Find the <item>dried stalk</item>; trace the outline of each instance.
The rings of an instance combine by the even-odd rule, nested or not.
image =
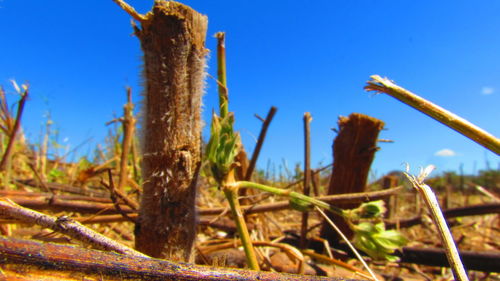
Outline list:
[[[118,253],[141,257],[147,257],[147,256],[100,234],[65,216],[61,216],[57,218],[34,211],[20,206],[8,199],[0,199],[0,214],[15,218],[27,223],[33,223],[67,235],[73,238],[100,249],[114,251]]]
[[[430,211],[432,219],[437,228],[446,251],[446,255],[450,264],[455,278],[460,281],[467,281],[469,280],[466,272],[459,255],[458,251],[439,205],[437,198],[430,187],[424,183],[424,180],[434,168],[432,165],[421,172],[418,177],[404,173],[413,186],[421,195]]]
[[[20,127],[22,114],[24,109],[25,104],[28,97],[28,86],[22,84],[23,90],[22,92],[13,80],[12,82],[17,91],[21,96],[18,104],[15,121],[11,128],[8,128],[7,124],[6,125],[5,131],[8,131],[9,139],[4,153],[0,162],[0,171],[5,171],[4,182],[4,186],[6,187],[10,184],[11,164],[12,159],[12,155],[17,133],[18,133]],[[2,106],[4,112],[2,118],[6,124],[8,120],[11,117],[7,107],[7,103],[5,98],[3,89],[1,89],[2,101],[3,105]]]
[[[127,213],[123,212],[117,198],[117,190],[115,189],[112,177],[111,170],[108,170],[109,185],[103,182],[100,183],[110,190],[110,197],[115,207],[119,214],[129,221],[136,223],[136,219],[131,218]],[[136,212],[137,208],[131,208]]]
[[[135,124],[136,120],[133,115],[134,104],[132,102],[131,88],[127,86],[127,102],[124,106],[124,115],[122,119],[123,134],[122,147],[120,162],[119,179],[117,189],[117,191],[123,192],[125,186],[127,182],[128,172],[128,159],[132,144],[133,136],[134,138]]]
[[[459,116],[439,106],[434,104],[415,94],[397,85],[392,81],[386,78],[383,78],[377,75],[373,75],[365,87],[365,90],[370,91],[374,91],[378,93],[385,93],[416,109],[469,138],[498,155],[500,154],[500,140],[494,136]]]
[[[6,197],[20,205],[37,210],[51,209],[87,213],[96,213],[106,209],[106,214],[116,213],[111,200],[107,198],[67,195],[56,195],[45,193],[18,192],[12,191],[0,191],[0,196]],[[324,201],[332,204],[350,202],[364,202],[370,200],[376,200],[396,194],[404,188],[400,186],[388,190],[360,193],[313,197],[316,199]],[[241,207],[245,215],[257,213],[268,212],[290,209],[289,201],[278,201],[278,202]],[[227,208],[199,208],[197,212],[200,216],[218,215],[224,212]],[[133,209],[123,204],[120,209],[128,214],[134,213]],[[487,211],[488,207],[482,208]]]
[[[136,20],[140,22],[143,22],[148,20],[147,15],[143,15],[138,13],[134,8],[125,2],[121,0],[112,0],[117,4],[125,11]]]
[[[500,197],[499,197],[493,193],[478,185],[475,185],[475,189],[486,196],[491,199],[495,202],[500,202]]]
[[[310,123],[312,120],[311,114],[308,112],[306,112],[303,117],[304,125],[304,170],[303,193],[304,195],[309,196],[310,194],[311,174],[310,161]],[[300,248],[306,248],[307,237],[308,223],[308,212],[303,212],[302,215],[301,227],[300,238]]]
[[[272,106],[267,115],[266,118],[263,122],[261,130],[258,139],[257,143],[254,150],[245,176],[245,180],[249,181],[250,180],[254,170],[263,144],[267,133],[267,131],[272,120],[277,111],[276,107]]]

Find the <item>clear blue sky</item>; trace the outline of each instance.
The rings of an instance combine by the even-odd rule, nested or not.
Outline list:
[[[392,144],[381,144],[373,168],[377,175],[396,169],[403,169],[402,162],[408,162],[413,168],[434,163],[440,171],[457,170],[461,163],[467,173],[484,168],[487,160],[494,169],[500,164],[498,156],[424,115],[386,95],[374,96],[363,91],[363,87],[371,74],[386,76],[402,86],[456,113],[495,135],[500,137],[500,2],[495,0],[475,1],[330,1],[197,1],[183,2],[209,17],[207,46],[211,51],[208,72],[216,77],[214,32],[221,31],[227,32],[228,79],[230,95],[230,109],[236,113],[237,124],[247,151],[252,152],[261,124],[252,114],[265,116],[270,106],[278,106],[278,112],[272,124],[258,164],[264,169],[269,158],[278,166],[286,160],[290,169],[303,158],[302,114],[308,110],[312,115],[312,162],[326,164],[332,161],[331,147],[338,116],[358,112],[384,120],[387,129],[379,137],[394,140]],[[91,136],[93,140],[79,151],[84,154],[103,139],[107,131],[104,123],[121,114],[125,100],[124,86],[132,86],[135,101],[140,100],[140,79],[141,53],[138,39],[131,35],[130,17],[110,0],[68,1],[0,0],[0,84],[12,93],[8,79],[16,79],[19,83],[30,82],[31,94],[23,121],[23,127],[32,141],[38,140],[46,112],[50,112],[63,144],[75,147]],[[204,117],[208,125],[211,112],[217,101],[216,84],[208,78],[204,105]],[[153,1],[128,0],[141,14],[149,10]]]

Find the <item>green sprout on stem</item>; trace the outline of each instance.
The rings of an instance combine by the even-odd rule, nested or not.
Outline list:
[[[218,116],[214,113],[212,117],[211,130],[211,137],[208,143],[206,151],[206,156],[210,164],[211,171],[215,179],[219,183],[223,183],[225,179],[235,164],[234,159],[238,152],[238,146],[240,142],[239,134],[234,132],[233,127],[234,119],[232,113],[229,113],[226,117],[222,118]]]
[[[224,33],[219,32],[215,35],[218,40],[218,53],[219,117],[214,111],[211,124],[211,135],[206,150],[206,156],[211,172],[219,187],[224,193],[229,203],[247,259],[248,266],[254,270],[259,270],[259,266],[252,243],[238,199],[238,188],[252,188],[282,196],[288,197],[292,208],[304,212],[312,210],[316,206],[339,215],[348,221],[351,228],[355,234],[354,243],[361,249],[374,258],[383,258],[393,261],[396,257],[390,255],[393,251],[406,243],[406,239],[396,231],[386,230],[383,222],[374,223],[365,220],[380,220],[386,210],[383,201],[375,201],[361,204],[358,208],[351,210],[343,210],[328,203],[300,193],[269,186],[248,181],[236,181],[234,169],[238,164],[235,159],[241,146],[240,135],[234,131],[234,114],[228,110],[228,94],[226,80]],[[364,220],[358,224],[353,222]]]

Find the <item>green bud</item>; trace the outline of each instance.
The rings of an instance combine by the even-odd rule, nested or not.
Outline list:
[[[206,157],[209,162],[212,173],[217,182],[222,182],[230,170],[234,162],[234,159],[238,152],[238,145],[240,142],[239,134],[233,132],[233,125],[234,119],[231,113],[222,119],[214,113],[212,118],[211,129],[211,136],[206,148]]]
[[[398,259],[396,256],[390,255],[397,249],[403,246],[407,243],[407,239],[398,232],[394,230],[386,230],[383,222],[375,224],[368,222],[364,222],[357,225],[353,225],[352,229],[354,232],[354,238],[353,242],[355,246],[365,252],[371,257],[375,259],[384,259],[390,261],[395,261]]]
[[[386,211],[385,204],[386,203],[382,200],[377,200],[379,201],[373,201],[365,203],[362,203],[359,207],[355,209],[349,210],[346,213],[349,219],[353,220],[368,219],[379,218],[383,216]]]

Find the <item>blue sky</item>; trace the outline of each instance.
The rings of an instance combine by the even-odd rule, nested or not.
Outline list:
[[[496,136],[500,136],[500,30],[500,1],[326,1],[255,1],[187,1],[183,2],[209,17],[207,47],[211,50],[208,72],[216,77],[215,53],[216,39],[212,36],[218,31],[226,31],[230,109],[235,112],[237,125],[247,151],[252,152],[262,123],[252,115],[265,116],[271,105],[279,108],[272,124],[258,164],[264,169],[269,159],[278,167],[285,161],[290,169],[303,160],[303,113],[311,112],[312,161],[314,165],[331,163],[332,159],[331,147],[338,116],[358,112],[384,120],[386,128],[379,137],[394,140],[389,144],[382,143],[373,166],[375,175],[402,168],[405,161],[415,168],[434,163],[440,171],[457,170],[462,163],[466,173],[484,169],[486,161],[495,169],[499,164],[499,157],[439,123],[386,95],[374,96],[362,90],[370,75],[379,74],[467,119]],[[110,0],[100,1],[70,1],[0,0],[0,7],[0,84],[13,93],[8,79],[16,79],[19,83],[30,82],[31,94],[23,120],[23,127],[31,140],[36,142],[48,111],[60,134],[60,142],[73,148],[89,138],[93,140],[78,151],[83,155],[102,142],[107,131],[106,122],[121,114],[125,101],[124,86],[132,86],[135,101],[141,100],[141,53],[138,39],[131,35],[130,17]],[[204,98],[204,117],[208,125],[211,112],[217,103],[216,84],[209,77]],[[128,0],[142,14],[149,10],[153,1]]]

